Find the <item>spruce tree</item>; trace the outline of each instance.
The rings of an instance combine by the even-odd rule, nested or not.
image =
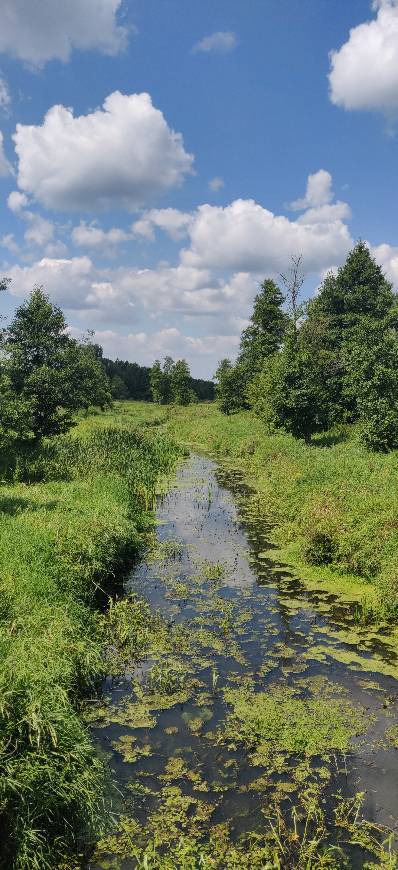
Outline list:
[[[271,280],[267,279],[262,284],[259,292],[256,296],[249,326],[242,332],[238,362],[246,373],[248,381],[260,370],[265,359],[272,355],[281,345],[286,329],[288,318],[282,307],[285,298],[278,286]]]
[[[327,381],[329,389],[329,421],[354,421],[359,417],[355,396],[352,391],[344,389],[347,376],[347,361],[350,355],[350,349],[366,332],[378,324],[382,324],[392,310],[394,303],[394,296],[391,285],[386,279],[381,269],[372,257],[366,244],[360,241],[349,254],[345,263],[338,271],[336,275],[328,274],[321,287],[318,296],[309,303],[307,319],[301,330],[300,340],[302,345],[318,364],[320,381]]]

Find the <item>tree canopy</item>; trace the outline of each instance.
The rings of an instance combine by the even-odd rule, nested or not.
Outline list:
[[[51,303],[48,297],[41,288],[36,288],[17,310],[11,323],[3,335],[0,390],[0,425],[3,438],[25,441],[33,441],[67,431],[72,426],[75,412],[93,405],[104,407],[109,404],[111,399],[109,385],[101,363],[89,342],[85,340],[79,342],[68,335],[66,322],[61,309]]]
[[[357,422],[364,443],[372,449],[386,450],[398,447],[398,311],[396,297],[392,288],[364,242],[359,241],[335,275],[329,272],[316,295],[306,306],[300,305],[299,294],[303,279],[300,271],[301,257],[294,258],[288,277],[281,276],[287,290],[287,312],[282,309],[284,297],[272,280],[264,281],[254,303],[250,324],[242,333],[240,352],[236,365],[222,360],[216,374],[218,381],[217,394],[220,407],[226,414],[239,409],[245,402],[271,426],[281,427],[295,436],[309,440],[312,434],[326,429],[335,423]]]

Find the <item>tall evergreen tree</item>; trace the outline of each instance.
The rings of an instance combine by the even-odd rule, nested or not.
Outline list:
[[[268,279],[262,283],[259,292],[256,296],[249,326],[242,332],[238,362],[246,373],[249,380],[260,370],[265,359],[272,355],[280,347],[287,327],[288,317],[282,308],[284,297],[278,286],[272,280]]]
[[[367,245],[361,240],[349,254],[345,263],[338,271],[337,275],[329,274],[323,283],[318,295],[312,302],[309,308],[309,317],[320,314],[327,318],[332,339],[338,347],[344,341],[347,330],[351,330],[360,324],[364,317],[380,321],[388,314],[394,302],[394,296],[391,285],[385,277],[382,270],[371,255]]]
[[[349,254],[345,263],[338,271],[337,275],[329,274],[324,281],[316,298],[309,303],[307,319],[301,330],[300,340],[302,345],[318,364],[320,381],[326,380],[329,387],[329,421],[354,421],[357,417],[357,408],[354,394],[345,388],[350,347],[358,341],[358,336],[377,325],[382,323],[392,310],[394,305],[394,296],[391,285],[386,279],[381,269],[371,256],[368,247],[360,241]]]

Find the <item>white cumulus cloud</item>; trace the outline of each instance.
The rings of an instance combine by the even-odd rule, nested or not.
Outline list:
[[[329,75],[330,96],[333,103],[348,110],[372,110],[381,111],[387,114],[396,114],[398,107],[398,0],[380,0],[372,5],[378,10],[376,18],[365,22],[351,29],[347,40],[339,50],[330,52],[331,67]]]
[[[237,39],[235,34],[230,31],[218,31],[206,36],[196,43],[193,48],[193,52],[212,53],[227,53],[233,50],[237,44]]]
[[[79,225],[73,228],[71,234],[73,242],[79,247],[98,248],[103,248],[108,249],[130,239],[132,235],[119,228],[112,228],[108,230],[104,230],[94,222],[89,224],[81,220]]]
[[[115,54],[125,47],[128,33],[127,28],[117,23],[117,14],[122,4],[122,0],[57,0],[2,0],[0,14],[1,21],[0,32],[0,52],[5,53],[36,66],[40,66],[52,59],[67,61],[73,49],[97,49],[105,53]]]
[[[187,233],[189,227],[193,220],[192,215],[174,208],[166,208],[164,209],[152,209],[147,212],[138,220],[133,223],[132,228],[135,235],[140,236],[150,241],[155,240],[155,229],[158,228],[164,231],[174,240],[178,240],[184,237]]]
[[[333,198],[332,181],[332,177],[330,173],[324,169],[320,169],[315,173],[308,175],[306,192],[304,197],[290,203],[290,209],[294,211],[309,208],[322,206],[331,202]]]
[[[54,299],[67,307],[89,307],[84,304],[94,278],[94,269],[93,264],[89,257],[84,256],[70,259],[58,259],[45,257],[30,265],[24,266],[16,265],[7,271],[12,281],[9,289],[12,294],[18,296],[24,296],[32,290],[35,285],[44,286]]]
[[[150,96],[146,93],[125,95],[117,91],[107,97],[102,108],[87,115],[74,117],[72,110],[60,105],[53,106],[46,115],[42,125],[29,125],[18,124],[13,138],[19,160],[18,183],[20,188],[48,208],[59,210],[80,210],[87,211],[117,207],[132,209],[140,208],[169,189],[182,183],[185,175],[191,171],[193,157],[185,151],[181,134],[170,129],[162,113],[153,106]]]
[[[191,247],[182,252],[182,261],[189,265],[204,268],[231,270],[235,272],[278,273],[285,268],[292,255],[302,254],[306,272],[317,272],[331,262],[341,262],[352,245],[352,240],[346,224],[334,214],[320,215],[318,220],[313,220],[316,216],[311,209],[307,221],[305,212],[298,221],[292,221],[281,215],[276,215],[253,200],[240,199],[223,208],[207,204],[199,207],[190,230]]]
[[[19,191],[12,191],[9,195],[7,201],[8,206],[10,210],[17,214],[28,205],[28,200],[27,196]]]

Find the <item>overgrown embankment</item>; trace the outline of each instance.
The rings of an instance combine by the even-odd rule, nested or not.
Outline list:
[[[268,434],[262,423],[247,411],[227,416],[220,413],[214,405],[202,405],[181,409],[175,408],[169,413],[168,430],[188,444],[244,466],[250,480],[258,495],[259,506],[265,518],[276,525],[271,536],[283,550],[283,558],[299,567],[315,565],[317,578],[323,577],[335,583],[336,591],[341,591],[348,578],[361,582],[356,591],[369,596],[369,605],[394,618],[398,613],[398,455],[395,451],[387,455],[370,453],[358,443],[354,430],[346,429],[315,437],[310,446],[284,433]]]
[[[0,867],[22,870],[60,867],[64,856],[70,869],[81,845],[100,832],[103,821],[107,779],[106,766],[97,755],[78,712],[81,699],[104,672],[104,649],[110,626],[115,631],[113,612],[110,619],[95,607],[98,588],[138,549],[143,531],[148,527],[155,491],[161,475],[168,472],[179,451],[168,435],[158,435],[155,430],[109,427],[83,431],[85,437],[55,439],[30,459],[19,460],[11,473],[21,481],[0,486],[0,610],[1,626],[0,659],[1,846]]]

